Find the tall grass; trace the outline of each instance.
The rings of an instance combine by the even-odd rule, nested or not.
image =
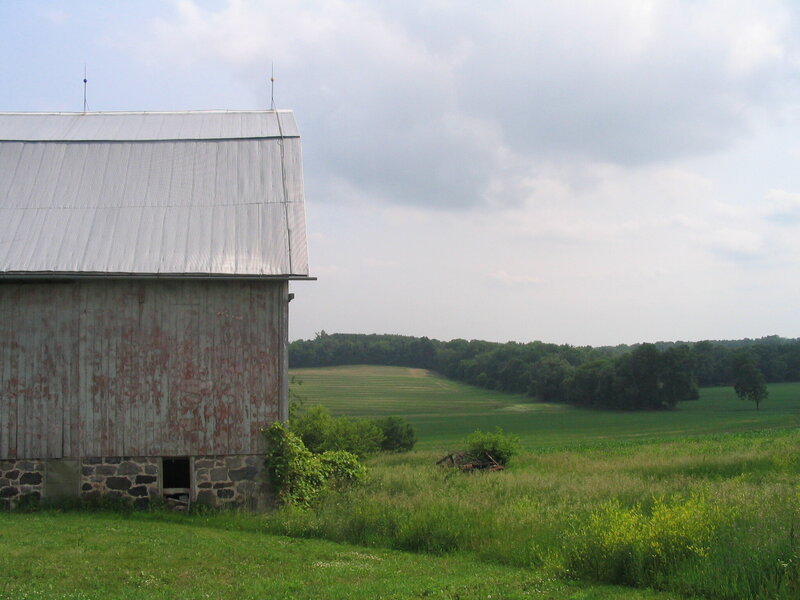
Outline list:
[[[372,460],[372,477],[367,485],[346,495],[331,495],[312,512],[284,510],[267,517],[265,527],[272,532],[306,537],[320,537],[364,545],[433,553],[466,552],[492,563],[542,568],[560,577],[655,588],[713,598],[800,598],[800,500],[798,482],[800,471],[800,433],[794,430],[768,433],[732,435],[662,443],[612,446],[524,455],[505,472],[465,474],[434,466],[436,454],[421,452],[404,457],[394,456]]]

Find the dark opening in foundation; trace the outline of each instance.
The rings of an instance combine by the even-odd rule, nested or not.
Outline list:
[[[188,500],[190,494],[191,482],[190,458],[186,457],[179,457],[175,458],[162,458],[162,488],[164,496],[182,500]]]

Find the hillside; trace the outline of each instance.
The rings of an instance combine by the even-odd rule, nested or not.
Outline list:
[[[309,368],[360,364],[401,366],[430,369],[451,379],[490,390],[523,394],[545,401],[577,406],[615,410],[673,409],[679,402],[698,399],[698,387],[733,385],[744,376],[744,365],[752,365],[752,377],[762,378],[768,383],[800,382],[800,340],[771,336],[754,340],[646,343],[611,347],[580,347],[536,341],[527,343],[508,342],[503,344],[479,340],[456,339],[446,342],[428,338],[385,334],[328,334],[322,331],[312,340],[298,340],[289,345],[290,368]]]
[[[291,370],[296,382],[291,388],[309,404],[323,403],[338,415],[361,416],[399,415],[408,419],[417,429],[420,449],[449,449],[472,430],[500,428],[519,434],[528,449],[560,447],[581,444],[751,431],[800,426],[800,383],[771,384],[770,397],[757,412],[753,405],[739,401],[731,387],[701,388],[699,400],[679,403],[676,409],[668,411],[614,411],[579,408],[558,404],[537,402],[525,395],[491,391],[450,380],[423,369],[363,365]]]

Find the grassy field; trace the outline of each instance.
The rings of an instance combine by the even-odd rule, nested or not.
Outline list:
[[[386,367],[344,367],[293,371],[304,383],[293,388],[311,404],[323,402],[337,414],[365,416],[403,415],[418,428],[419,449],[410,453],[369,458],[370,477],[364,486],[342,493],[332,493],[311,511],[283,509],[264,515],[233,513],[183,515],[158,511],[126,514],[84,513],[0,513],[0,599],[189,598],[500,598],[647,599],[684,598],[797,600],[800,588],[800,384],[773,385],[760,411],[737,400],[731,389],[702,389],[701,399],[668,412],[628,413],[580,410],[472,388],[417,370]],[[496,425],[520,435],[527,449],[503,472],[466,475],[436,466],[435,460],[475,428],[493,429]]]
[[[366,416],[402,414],[419,429],[419,450],[409,454],[373,458],[371,483],[345,497],[333,497],[310,513],[278,512],[269,521],[273,532],[432,553],[452,552],[472,554],[487,563],[523,566],[561,578],[658,588],[686,596],[726,599],[800,599],[800,384],[772,385],[761,410],[739,401],[730,388],[704,389],[699,400],[682,404],[674,411],[644,413],[595,411],[532,402],[529,398],[479,390],[433,376],[425,371],[383,367],[345,367],[296,371],[294,375],[305,382],[296,388],[309,405],[320,401],[339,414]],[[491,429],[497,426],[520,435],[527,450],[504,473],[466,476],[434,466],[445,450],[459,449],[459,440],[476,428]]]
[[[355,366],[292,370],[292,375],[303,384],[292,387],[308,404],[323,403],[337,415],[364,416],[402,415],[414,425],[419,437],[418,448],[444,451],[454,448],[463,437],[476,429],[490,430],[499,427],[520,435],[527,449],[563,448],[585,443],[612,442],[739,432],[800,426],[800,383],[769,385],[770,395],[758,412],[753,405],[738,400],[732,388],[705,388],[699,401],[681,403],[676,410],[664,412],[623,412],[590,410],[536,402],[527,396],[498,393],[469,386],[439,377],[424,370],[393,367]]]
[[[772,431],[702,436],[645,443],[619,443],[528,453],[515,458],[506,472],[466,475],[435,466],[438,453],[430,450],[371,459],[371,482],[347,495],[333,496],[311,512],[280,511],[269,518],[269,531],[302,537],[321,537],[372,547],[385,547],[429,553],[464,553],[478,557],[484,563],[525,567],[559,578],[657,588],[686,596],[720,599],[798,599],[800,590],[800,431],[779,429]]]
[[[667,600],[674,596],[611,586],[590,586],[543,577],[527,569],[480,563],[470,556],[431,557],[381,549],[369,549],[323,541],[295,539],[263,533],[261,521],[251,515],[177,515],[145,513],[126,515],[102,513],[44,513],[28,514],[0,513],[0,600],[219,599],[243,600],[284,599],[449,599],[508,598],[596,600]]]

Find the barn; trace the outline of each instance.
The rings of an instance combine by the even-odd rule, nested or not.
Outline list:
[[[262,426],[287,416],[287,393],[289,280],[309,280],[300,139],[291,111],[261,111],[120,112],[108,113],[0,113],[0,503],[15,505],[25,498],[113,495],[144,505],[158,497],[209,504],[257,506],[264,501]]]

